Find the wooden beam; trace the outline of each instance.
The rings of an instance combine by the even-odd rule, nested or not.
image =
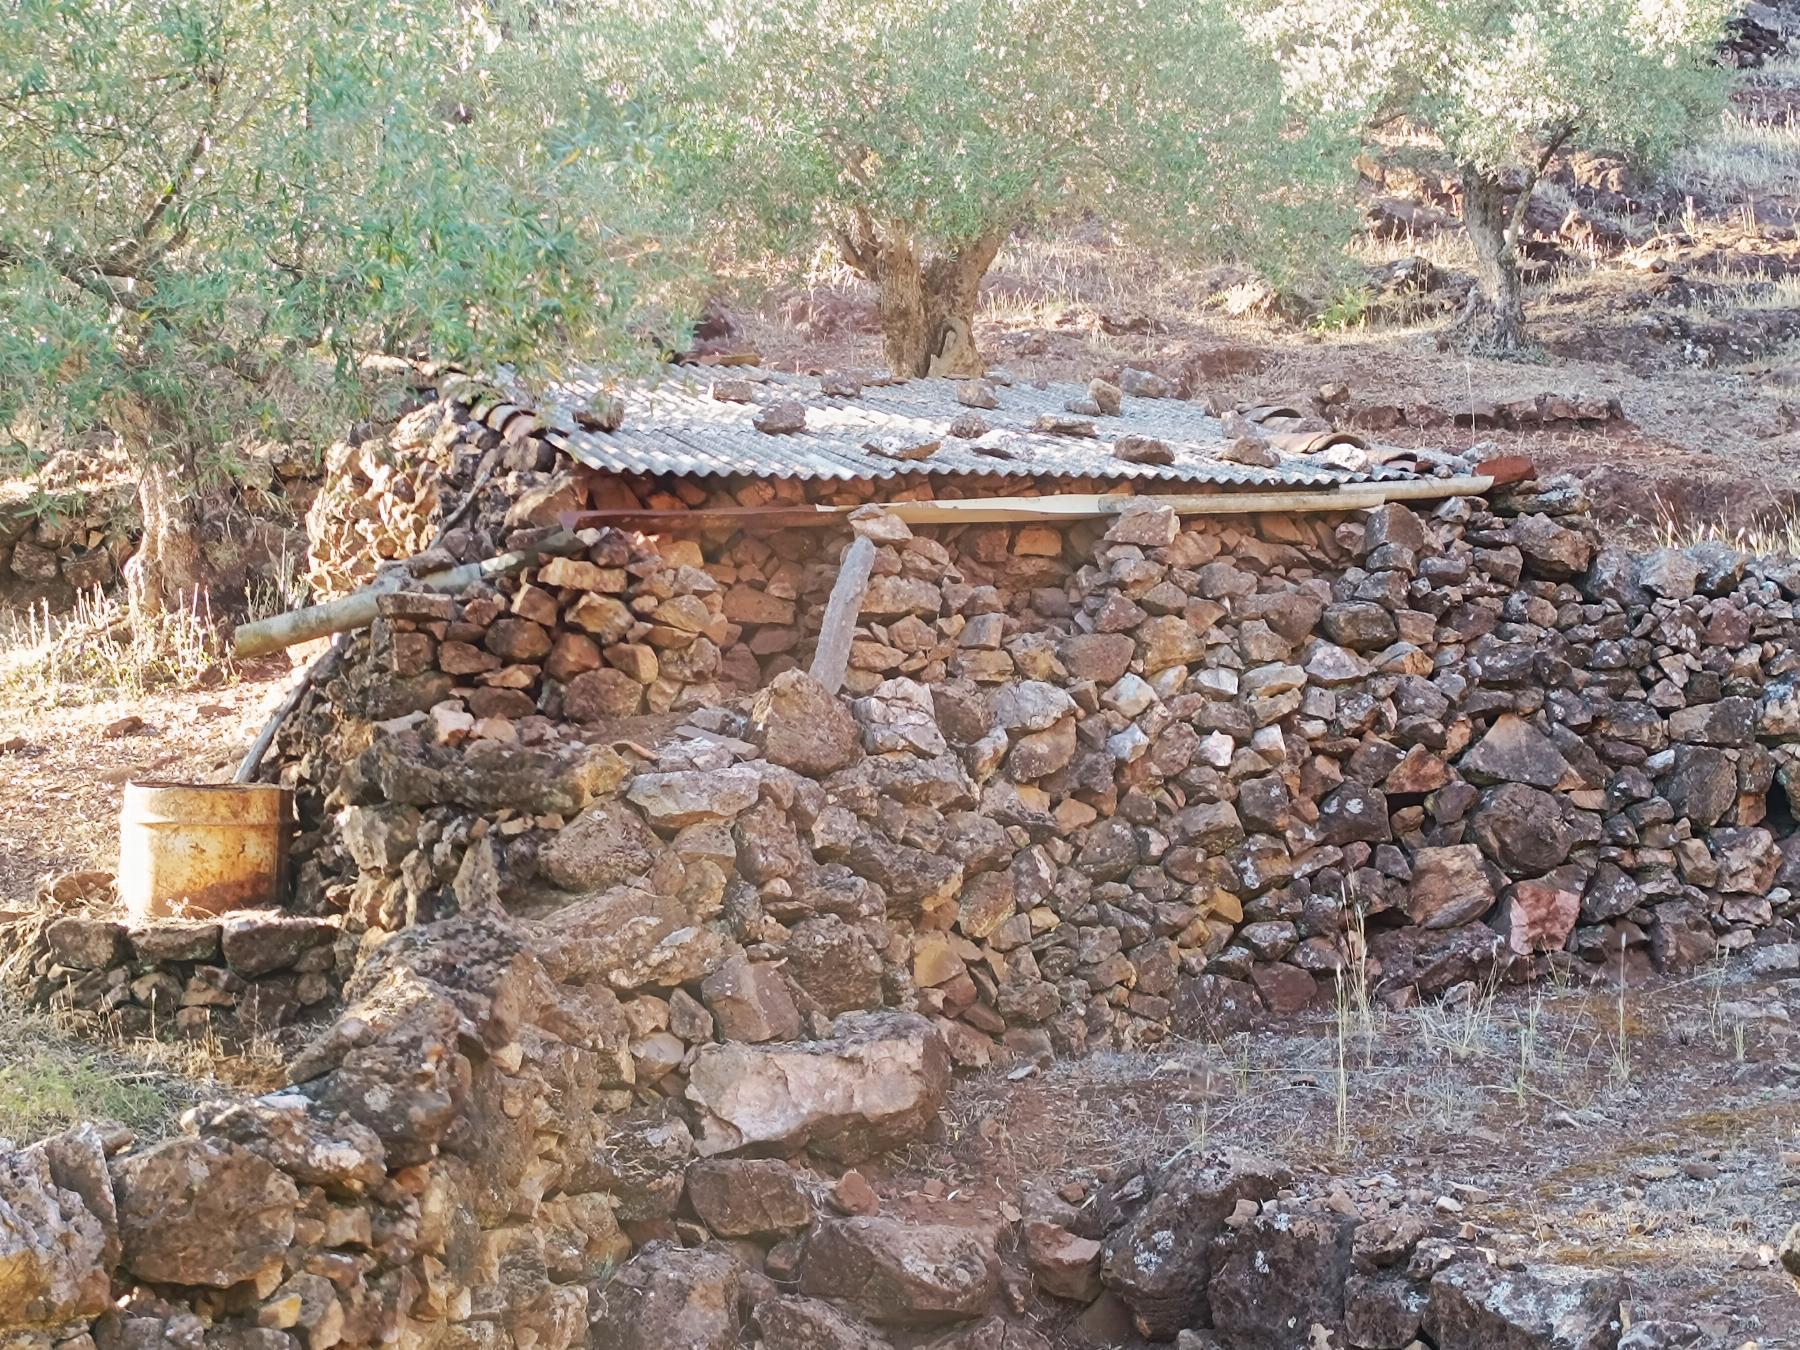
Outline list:
[[[235,627],[232,654],[237,659],[260,655],[316,638],[368,626],[377,618],[380,594],[397,591],[422,591],[455,594],[472,585],[518,571],[547,555],[579,551],[583,546],[571,533],[560,531],[529,547],[477,562],[462,565],[422,577],[408,577],[398,571],[340,599]]]
[[[886,512],[911,525],[1056,521],[1108,518],[1141,503],[1164,504],[1183,516],[1256,513],[1345,512],[1366,509],[1392,501],[1431,500],[1486,493],[1497,484],[1495,476],[1470,476],[1356,484],[1317,490],[1230,491],[1198,494],[1122,493],[997,497],[880,503]],[[789,526],[825,526],[836,524],[856,506],[815,506],[704,508],[689,510],[605,509],[566,514],[560,523],[571,530],[612,524],[657,533],[686,528]]]
[[[844,682],[856,623],[860,613],[877,550],[872,540],[860,535],[846,548],[840,562],[840,569],[827,602],[810,672],[829,692],[835,694]]]

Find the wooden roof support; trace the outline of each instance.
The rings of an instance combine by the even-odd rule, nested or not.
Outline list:
[[[1193,494],[1086,493],[881,503],[883,510],[910,525],[1063,521],[1106,518],[1143,503],[1168,506],[1181,515],[1357,511],[1395,501],[1425,501],[1487,493],[1501,480],[1492,475],[1470,476],[1358,484],[1323,490],[1293,489]],[[858,507],[820,505],[676,510],[603,509],[568,514],[561,520],[566,529],[613,525],[654,533],[686,527],[757,526],[829,526],[837,523]]]
[[[836,694],[845,679],[855,629],[870,578],[877,550],[872,540],[859,534],[845,550],[823,616],[810,673],[828,692]]]

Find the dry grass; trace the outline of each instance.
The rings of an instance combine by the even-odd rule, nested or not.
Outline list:
[[[76,1035],[51,1017],[0,1008],[10,1034],[0,1049],[0,1136],[24,1143],[85,1119],[115,1121],[151,1137],[169,1132],[180,1113],[200,1097],[201,1089],[186,1075],[175,1072],[162,1058],[127,1048],[101,1046]]]
[[[98,590],[81,594],[71,609],[55,613],[49,605],[0,615],[0,696],[23,705],[60,706],[115,697],[141,697],[157,689],[220,685],[229,677],[210,604],[198,592],[189,605],[169,612],[152,624],[131,622],[120,599]]]

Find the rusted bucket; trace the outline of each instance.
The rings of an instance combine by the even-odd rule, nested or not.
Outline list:
[[[273,785],[208,785],[155,782],[127,783],[121,809],[118,890],[130,918],[224,913],[236,909],[278,906],[281,902],[287,859],[291,792]]]

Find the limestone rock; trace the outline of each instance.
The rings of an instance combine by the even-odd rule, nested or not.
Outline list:
[[[311,1101],[297,1093],[284,1091],[245,1101],[208,1103],[193,1111],[187,1121],[202,1137],[222,1140],[247,1148],[302,1184],[322,1186],[336,1193],[359,1194],[386,1181],[385,1153],[378,1135],[346,1116],[333,1119],[320,1113]]]
[[[753,963],[741,955],[731,956],[701,982],[701,999],[713,1015],[720,1037],[726,1041],[759,1042],[793,1040],[801,1033],[801,1018],[777,965],[764,962]]]
[[[556,833],[541,858],[545,878],[564,889],[580,891],[600,889],[644,877],[654,861],[661,843],[638,814],[616,798],[595,803]]]
[[[752,713],[752,732],[767,760],[808,776],[822,777],[852,765],[860,755],[860,730],[848,707],[806,672],[792,670],[781,673],[757,696]]]
[[[50,1329],[105,1313],[111,1303],[108,1226],[75,1191],[57,1183],[47,1150],[52,1140],[32,1148],[0,1152],[0,1338],[9,1331],[32,1327]]]
[[[756,802],[762,781],[756,769],[748,765],[736,765],[728,768],[708,771],[686,770],[641,773],[631,780],[626,796],[643,810],[653,824],[672,829],[732,819]]]
[[[278,1261],[293,1238],[298,1195],[294,1181],[251,1150],[223,1140],[175,1138],[124,1158],[115,1169],[123,1266],[139,1279],[156,1283],[224,1288],[252,1277]]]
[[[934,1027],[922,1015],[901,1012],[847,1013],[835,1020],[831,1039],[759,1045],[728,1043],[702,1046],[691,1068],[685,1096],[697,1107],[700,1152],[707,1157],[758,1148],[791,1151],[806,1147],[825,1158],[852,1163],[919,1138],[935,1117],[949,1085],[949,1057]]]

